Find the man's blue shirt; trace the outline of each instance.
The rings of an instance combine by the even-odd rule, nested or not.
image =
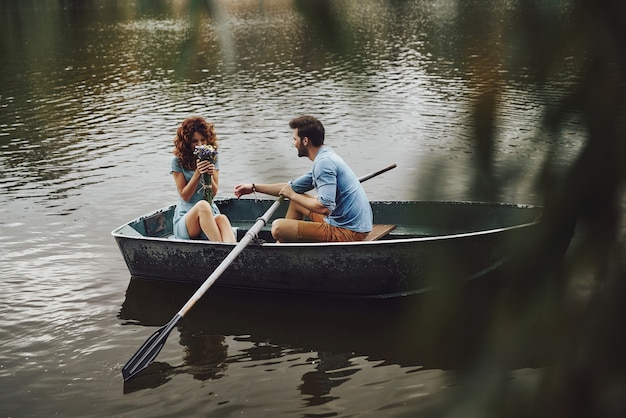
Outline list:
[[[371,206],[365,192],[356,176],[344,160],[328,147],[322,146],[314,159],[311,171],[291,182],[291,186],[296,193],[304,193],[315,188],[317,192],[317,198],[323,205],[329,209],[330,213],[326,218],[326,222],[333,226],[344,228],[357,232],[368,232],[372,230],[373,218]]]

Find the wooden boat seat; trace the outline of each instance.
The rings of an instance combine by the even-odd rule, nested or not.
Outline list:
[[[377,240],[389,234],[392,230],[396,228],[396,225],[390,224],[374,224],[372,229],[365,239],[365,241],[370,241]]]

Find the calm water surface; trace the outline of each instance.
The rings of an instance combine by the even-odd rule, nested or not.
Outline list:
[[[303,112],[316,115],[326,124],[327,142],[362,175],[395,162],[399,167],[364,185],[371,199],[479,199],[475,169],[476,149],[471,137],[470,107],[478,94],[494,86],[500,90],[494,173],[504,187],[490,197],[504,202],[538,203],[531,178],[551,145],[542,136],[539,121],[545,103],[560,90],[534,87],[493,61],[495,39],[483,39],[484,46],[465,56],[456,49],[465,35],[454,28],[458,12],[453,2],[408,2],[393,6],[381,1],[336,1],[333,27],[318,32],[290,2],[220,1],[209,11],[187,2],[2,2],[0,17],[0,207],[0,271],[4,288],[0,295],[0,416],[355,416],[409,416],[429,410],[460,392],[454,370],[462,357],[448,347],[428,345],[428,331],[412,327],[422,302],[391,305],[230,293],[212,289],[173,333],[150,371],[124,386],[120,368],[156,328],[169,320],[195,289],[132,280],[109,232],[128,220],[177,200],[168,164],[176,127],[186,116],[201,114],[214,122],[220,138],[222,170],[219,195],[230,196],[233,186],[242,181],[275,182],[288,180],[307,170],[311,162],[296,158],[287,121]],[[573,120],[553,157],[563,166],[574,156],[581,136]],[[514,13],[505,2],[477,4],[491,11],[486,24],[501,24]],[[523,381],[534,378],[531,368],[522,362],[512,376]],[[485,16],[469,13],[469,24],[485,25]]]

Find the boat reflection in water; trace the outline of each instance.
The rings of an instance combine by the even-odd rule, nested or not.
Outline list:
[[[472,359],[474,343],[484,328],[487,300],[492,289],[477,283],[497,283],[497,278],[484,282],[477,282],[464,288],[465,298],[455,300],[454,312],[464,311],[454,322],[443,320],[436,292],[391,299],[348,299],[213,287],[178,324],[179,344],[185,349],[180,365],[171,365],[165,362],[154,362],[124,386],[125,393],[161,386],[179,374],[188,374],[201,381],[228,378],[228,367],[243,362],[247,368],[260,367],[273,370],[305,363],[316,365],[313,370],[309,367],[303,372],[298,390],[309,397],[307,403],[318,404],[328,401],[331,389],[347,381],[359,369],[353,362],[360,358],[378,365],[395,365],[423,370],[428,369],[449,370],[461,368]],[[119,316],[124,325],[161,326],[169,320],[197,289],[196,285],[131,278]]]

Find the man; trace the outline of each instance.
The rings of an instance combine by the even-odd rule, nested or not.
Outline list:
[[[293,141],[299,157],[308,157],[313,163],[311,171],[288,183],[266,184],[242,184],[235,186],[234,192],[237,197],[255,192],[284,197],[290,200],[285,219],[276,219],[272,224],[272,235],[279,242],[303,242],[358,241],[363,240],[372,229],[373,217],[369,201],[357,177],[343,159],[324,144],[325,131],[321,121],[311,116],[300,116],[290,121],[289,125],[293,132]],[[317,190],[317,197],[304,193],[313,189]],[[305,215],[312,221],[303,221]]]

